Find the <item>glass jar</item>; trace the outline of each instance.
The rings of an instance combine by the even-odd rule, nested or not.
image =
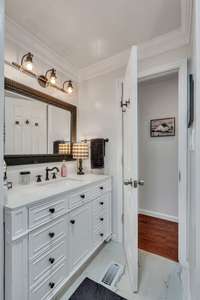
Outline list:
[[[20,175],[19,179],[19,183],[22,185],[26,185],[30,184],[30,176],[31,172],[29,171],[23,171],[19,173]]]

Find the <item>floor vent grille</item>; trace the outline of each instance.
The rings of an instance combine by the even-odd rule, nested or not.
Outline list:
[[[119,280],[122,275],[124,271],[124,267],[121,265],[117,263],[113,262],[108,267],[101,280],[101,284],[105,285],[107,287],[113,288]]]

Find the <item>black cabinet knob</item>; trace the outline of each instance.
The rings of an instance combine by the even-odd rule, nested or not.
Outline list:
[[[100,190],[103,190],[105,188],[102,186],[100,186]]]
[[[55,213],[55,208],[50,208],[49,211],[51,214]]]
[[[26,125],[29,125],[30,121],[29,123],[29,120],[27,120],[25,121]]]
[[[54,232],[49,232],[49,237],[52,238],[56,235],[55,234]]]
[[[50,263],[53,264],[55,260],[54,258],[50,257],[49,260]]]
[[[55,285],[55,283],[54,282],[50,282],[49,285],[50,288],[53,289]]]
[[[100,202],[100,205],[104,205],[104,202]]]
[[[72,224],[75,224],[75,220],[70,220],[71,225]]]
[[[81,194],[80,196],[83,200],[85,198],[85,194]]]
[[[102,233],[100,233],[100,236],[103,237],[105,235]]]
[[[100,221],[104,221],[104,218],[100,218]]]
[[[15,121],[15,124],[18,125],[21,123],[19,121]]]

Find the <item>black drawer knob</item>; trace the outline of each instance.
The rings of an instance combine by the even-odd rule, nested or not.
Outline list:
[[[50,208],[49,211],[51,214],[55,213],[55,208]]]
[[[104,221],[104,218],[100,218],[100,221]]]
[[[55,283],[54,282],[50,282],[49,285],[50,288],[53,289],[55,285]]]
[[[100,186],[100,190],[103,190],[105,188],[102,186]]]
[[[104,205],[104,202],[100,202],[100,205]]]
[[[50,263],[53,264],[55,260],[54,258],[50,257],[49,260]]]
[[[70,220],[71,225],[72,224],[75,224],[75,220]]]
[[[85,198],[85,194],[81,194],[80,196],[83,200]]]
[[[100,233],[100,236],[103,237],[105,235],[102,233]]]
[[[52,238],[56,235],[55,234],[54,232],[49,232],[49,237]]]

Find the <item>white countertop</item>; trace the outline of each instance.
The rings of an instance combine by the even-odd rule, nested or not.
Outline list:
[[[80,188],[91,184],[97,182],[110,178],[110,176],[104,175],[84,174],[86,175],[70,175],[69,177],[56,179],[57,180],[52,180],[48,182],[36,183],[24,186],[22,185],[14,186],[12,190],[7,191],[7,200],[4,206],[9,209],[16,209],[23,206],[28,206],[41,200],[60,194],[66,192],[70,192]]]

